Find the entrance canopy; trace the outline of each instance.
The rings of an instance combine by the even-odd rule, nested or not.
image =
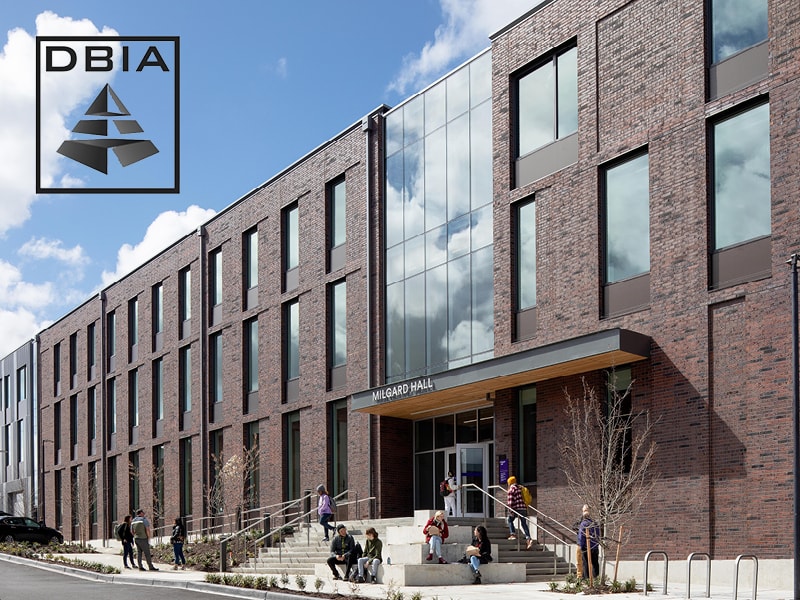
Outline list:
[[[651,339],[647,336],[625,329],[612,329],[558,342],[553,344],[439,373],[402,381],[353,394],[351,406],[353,410],[375,414],[415,420],[485,406],[491,405],[490,394],[497,390],[527,385],[540,381],[624,365],[649,358]]]

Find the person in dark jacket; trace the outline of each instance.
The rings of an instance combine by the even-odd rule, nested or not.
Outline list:
[[[131,569],[135,567],[133,547],[134,540],[130,525],[131,521],[131,515],[126,515],[120,529],[120,536],[123,549],[123,559],[124,567]],[[130,560],[130,566],[128,563]]]
[[[481,584],[481,574],[478,567],[482,564],[487,564],[493,560],[491,553],[491,543],[486,529],[482,524],[474,528],[474,534],[471,545],[479,549],[479,554],[475,556],[469,556],[470,566],[473,572],[474,577],[473,584]]]
[[[601,535],[599,525],[591,518],[588,506],[585,505],[582,518],[578,528],[577,543],[583,552],[582,559],[582,569],[584,578],[591,578],[599,576],[599,544]],[[589,543],[589,549],[591,557],[591,563],[592,571],[589,570],[589,556],[587,553],[587,539]]]
[[[175,563],[173,569],[177,570],[180,566],[181,570],[185,570],[186,564],[186,559],[183,552],[183,547],[186,535],[184,526],[180,517],[176,517],[170,539],[171,545],[172,543]]]
[[[337,535],[334,536],[330,547],[331,556],[328,558],[327,563],[333,575],[334,580],[341,579],[336,566],[342,564],[346,565],[344,577],[345,580],[349,578],[351,571],[357,562],[356,544],[353,536],[348,533],[345,525],[341,523],[337,526]]]

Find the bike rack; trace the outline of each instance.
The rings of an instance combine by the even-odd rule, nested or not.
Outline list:
[[[663,594],[667,595],[668,569],[668,564],[669,560],[666,552],[660,551],[648,551],[644,558],[645,565],[644,566],[644,595],[647,596],[648,592],[648,570],[650,558],[654,555],[663,556],[664,560],[664,571],[663,590]],[[735,596],[733,600],[736,600]]]
[[[744,559],[752,560],[754,569],[753,576],[753,591],[752,600],[756,600],[757,590],[758,560],[755,555],[743,555],[736,557],[733,587],[733,600],[737,600],[738,579],[739,573],[739,565],[741,560]]]
[[[708,553],[694,552],[687,557],[687,587],[686,596],[687,600],[690,599],[691,581],[691,563],[696,558],[705,558],[707,562],[706,594],[706,598],[710,598],[711,563],[710,556]]]

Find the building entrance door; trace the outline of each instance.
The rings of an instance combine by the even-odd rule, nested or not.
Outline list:
[[[489,443],[477,443],[475,444],[456,444],[456,476],[459,486],[466,484],[472,484],[484,490],[489,486]],[[458,514],[465,517],[483,518],[488,515],[488,496],[473,488],[468,487],[459,489],[458,500]]]

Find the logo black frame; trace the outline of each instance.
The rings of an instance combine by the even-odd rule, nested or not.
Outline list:
[[[61,194],[135,193],[139,194],[180,193],[180,188],[180,79],[180,38],[175,36],[36,36],[36,193]],[[173,83],[174,87],[174,150],[173,187],[96,187],[62,188],[43,187],[41,181],[41,141],[42,137],[41,124],[42,54],[42,49],[45,44],[56,42],[66,43],[71,42],[137,42],[170,43],[174,45]]]

